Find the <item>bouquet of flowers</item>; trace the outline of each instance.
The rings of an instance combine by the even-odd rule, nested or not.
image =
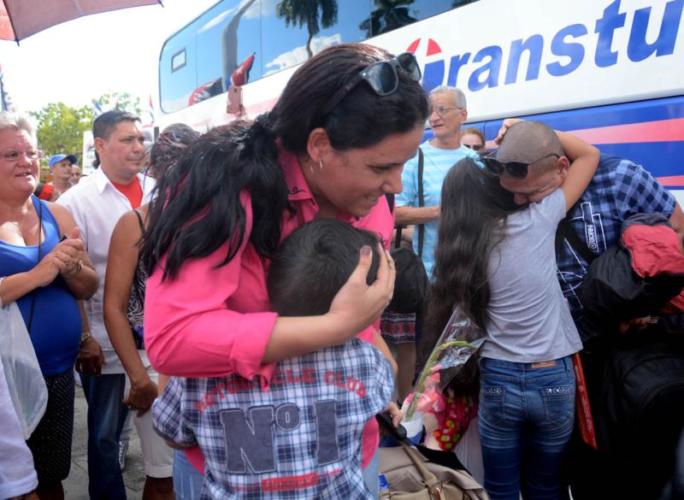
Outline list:
[[[448,385],[458,373],[472,355],[476,353],[484,342],[485,336],[483,331],[457,307],[453,312],[431,354],[421,372],[414,387],[414,391],[407,397],[404,405],[406,422],[412,420],[416,411],[425,414],[436,414],[443,411],[445,398],[442,389]]]

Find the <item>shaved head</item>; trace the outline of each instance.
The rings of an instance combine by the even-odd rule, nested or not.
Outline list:
[[[531,163],[547,155],[554,153],[564,157],[564,153],[560,141],[555,131],[543,123],[531,121],[523,121],[514,124],[507,130],[502,142],[496,153],[497,160],[504,162],[516,162]]]

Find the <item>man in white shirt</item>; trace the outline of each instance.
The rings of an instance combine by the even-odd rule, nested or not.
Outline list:
[[[112,346],[105,328],[103,312],[103,296],[108,253],[112,232],[121,215],[148,201],[155,182],[139,174],[144,158],[144,137],[139,118],[129,113],[116,110],[105,112],[95,119],[93,129],[98,169],[59,198],[59,202],[70,211],[80,229],[88,251],[99,277],[99,289],[85,305],[92,335],[102,348],[104,360],[100,375],[82,370],[81,377],[83,389],[88,403],[88,453],[89,493],[91,498],[125,499],[126,495],[118,459],[118,443],[127,412],[123,400],[126,380],[123,367]]]

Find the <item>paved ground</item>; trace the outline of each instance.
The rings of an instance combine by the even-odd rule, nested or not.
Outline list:
[[[88,483],[87,466],[87,422],[86,417],[87,405],[81,389],[77,384],[75,402],[75,419],[71,469],[70,474],[64,483],[65,495],[66,500],[88,500],[87,487]],[[134,427],[130,435],[129,447],[124,474],[124,480],[126,487],[128,500],[141,500],[144,481],[144,477],[142,457],[139,440]]]

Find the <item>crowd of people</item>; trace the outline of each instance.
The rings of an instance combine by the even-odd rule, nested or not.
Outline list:
[[[461,433],[444,448],[435,437],[445,429],[424,428],[424,445],[454,455],[494,499],[566,499],[570,485],[574,499],[609,498],[618,477],[600,476],[596,470],[613,459],[583,444],[576,424],[577,362],[583,359],[592,398],[598,395],[602,358],[585,329],[581,287],[593,260],[577,248],[583,243],[595,257],[619,243],[622,223],[635,214],[661,214],[675,232],[684,234],[684,215],[673,196],[642,167],[629,160],[606,156],[580,139],[533,121],[505,120],[497,137],[489,142],[478,128],[461,128],[468,117],[466,98],[461,90],[444,86],[425,94],[418,63],[412,54],[392,55],[368,44],[342,44],[325,49],[296,70],[271,111],[251,121],[238,120],[201,134],[181,123],[164,128],[147,155],[140,120],[126,111],[105,111],[93,121],[97,169],[83,180],[74,155],[56,154],[48,162],[53,183],[37,185],[40,156],[32,123],[18,114],[0,113],[0,305],[16,302],[36,353],[48,393],[48,409],[26,443],[8,403],[7,384],[1,371],[0,498],[64,499],[62,481],[69,475],[74,417],[74,367],[88,405],[88,493],[91,499],[126,499],[119,454],[129,412],[141,442],[146,479],[142,499],[259,498],[377,498],[385,494],[376,414],[387,411],[396,427],[402,419],[401,403],[456,307],[486,333],[471,380],[442,387],[454,416],[467,404],[468,418],[455,417]],[[395,226],[413,229],[402,231],[429,277],[424,305],[409,313],[384,312],[395,293],[396,266],[390,252]],[[426,120],[433,134],[423,142]],[[600,220],[600,232],[586,229]]]

